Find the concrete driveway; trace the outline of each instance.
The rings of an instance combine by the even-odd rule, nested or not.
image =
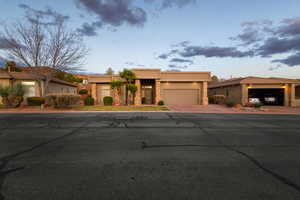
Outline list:
[[[300,115],[256,115],[159,113],[68,113],[66,114],[0,114],[0,186],[1,200],[42,200],[77,200],[134,199],[138,200],[159,199],[165,200],[170,199],[213,199],[232,200],[251,199],[290,200],[300,199]]]

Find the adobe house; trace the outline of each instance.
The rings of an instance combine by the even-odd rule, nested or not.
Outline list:
[[[275,78],[246,77],[242,78],[231,79],[226,81],[213,83],[209,84],[208,88],[209,92],[209,96],[218,95],[223,95],[228,98],[240,104],[245,105],[249,102],[255,102],[259,101],[265,105],[286,106],[296,107],[300,106],[300,81],[295,79]]]
[[[136,95],[134,105],[141,105],[144,98],[145,104],[157,104],[160,100],[164,101],[166,105],[208,105],[207,89],[208,81],[212,80],[209,72],[163,72],[159,69],[132,69],[136,76],[135,83],[138,89]],[[90,75],[88,79],[89,84],[91,84],[91,92],[92,96],[96,101],[96,103],[101,104],[103,103],[103,97],[108,96],[116,97],[110,87],[110,83],[114,80],[120,79],[119,75]],[[121,102],[125,103],[125,87],[123,87],[121,97]]]
[[[60,94],[58,93],[65,94],[77,94],[77,85],[61,80],[54,78],[49,82],[48,89],[46,90],[44,86],[44,81],[42,76],[38,79],[37,79],[37,75],[27,72],[11,72],[1,71],[0,69],[0,85],[5,86],[10,86],[15,83],[21,83],[25,88],[25,97],[28,97],[41,96],[40,91],[40,86],[41,86],[46,95],[51,94]],[[42,80],[40,85],[37,80],[41,80]],[[0,96],[0,103],[2,102]]]

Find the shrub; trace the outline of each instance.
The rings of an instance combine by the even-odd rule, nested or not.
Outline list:
[[[10,94],[15,96],[22,97],[23,97],[25,93],[25,89],[23,85],[21,83],[17,83],[11,88],[10,93]]]
[[[209,96],[208,98],[209,102],[209,104],[216,104],[215,99],[213,96]]]
[[[142,97],[141,102],[143,104],[147,103],[146,102],[146,97]]]
[[[103,102],[105,106],[112,106],[113,102],[113,98],[109,96],[105,96],[103,99]]]
[[[7,98],[9,94],[10,88],[8,86],[4,86],[0,85],[0,96],[4,98]]]
[[[79,105],[81,100],[79,95],[65,94],[51,94],[46,97],[46,104],[54,107],[55,108],[70,108]]]
[[[231,99],[227,99],[225,102],[226,106],[229,107],[233,107],[237,104],[236,103],[235,101]]]
[[[85,99],[84,103],[86,106],[90,106],[94,105],[94,98],[93,98],[90,96],[89,96]]]
[[[27,100],[28,105],[31,106],[39,106],[45,103],[45,98],[41,97],[28,97]]]
[[[225,96],[223,95],[215,95],[213,96],[215,100],[214,99],[215,103],[216,104],[225,104],[226,103]]]
[[[159,106],[163,106],[164,105],[164,101],[162,100],[161,99],[158,103]]]
[[[22,84],[20,83],[16,83],[18,84],[13,85],[13,87],[4,86],[0,86],[0,95],[3,99],[2,98],[3,103],[7,106],[15,107],[19,107],[23,101],[23,96],[25,92],[25,90]]]
[[[253,106],[255,108],[259,108],[263,106],[263,104],[261,103],[254,103]]]
[[[79,92],[79,94],[83,95],[84,94],[88,94],[88,90],[86,89],[81,89]]]

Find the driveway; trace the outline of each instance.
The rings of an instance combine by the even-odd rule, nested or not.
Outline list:
[[[300,115],[300,109],[298,106],[297,108],[293,107],[273,106],[264,106],[259,109],[251,108],[231,108],[227,107],[224,105],[211,104],[206,106],[200,105],[169,105],[168,108],[173,112],[194,113],[212,113],[235,114],[233,113],[242,114],[295,114]]]
[[[155,199],[171,200],[182,199],[212,199],[233,200],[250,199],[291,200],[300,199],[300,122],[300,115],[253,115],[170,113],[68,113],[64,114],[0,114],[0,194],[0,199],[11,200],[49,200],[82,200],[131,199],[142,200]]]

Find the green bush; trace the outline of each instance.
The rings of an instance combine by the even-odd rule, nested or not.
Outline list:
[[[142,97],[141,102],[143,104],[147,103],[146,102],[146,97]]]
[[[4,86],[0,85],[0,96],[3,98],[7,98],[9,96],[10,88],[8,86]]]
[[[103,99],[103,102],[105,106],[112,106],[113,102],[113,98],[109,96],[105,96]]]
[[[84,94],[88,94],[88,90],[86,89],[81,89],[79,92],[79,94],[83,95]]]
[[[158,103],[159,106],[163,106],[164,105],[164,101],[162,100],[161,99]]]
[[[46,104],[54,107],[55,108],[69,108],[80,105],[80,102],[81,100],[79,95],[65,94],[51,94],[46,97]]]
[[[23,101],[23,97],[25,92],[25,90],[22,84],[21,83],[17,83],[12,86],[13,87],[5,86],[0,86],[0,95],[2,98],[2,102],[8,107],[19,107]]]
[[[30,106],[39,106],[45,103],[45,98],[41,97],[28,97],[27,100],[27,104]]]
[[[263,106],[263,104],[261,103],[254,103],[253,106],[255,108],[259,108]]]
[[[213,96],[209,96],[208,98],[209,102],[209,104],[216,104],[215,99]]]
[[[236,104],[236,102],[230,99],[227,99],[225,102],[226,106],[229,107],[234,107]]]
[[[90,106],[94,105],[94,98],[93,98],[90,96],[88,96],[85,100],[84,102],[86,106]]]

